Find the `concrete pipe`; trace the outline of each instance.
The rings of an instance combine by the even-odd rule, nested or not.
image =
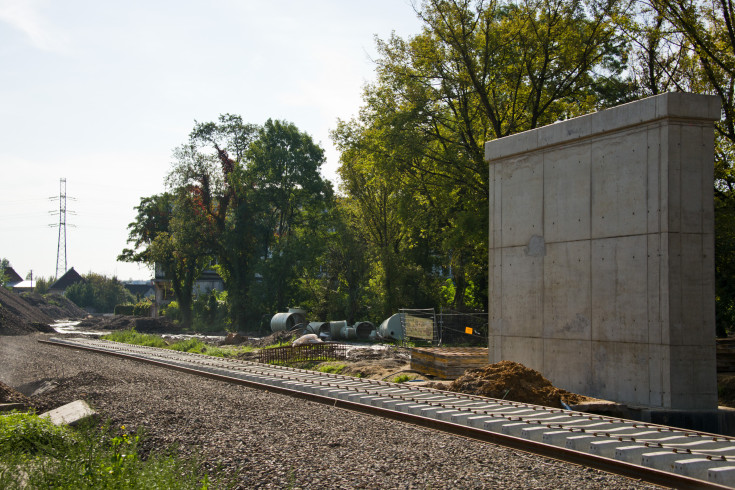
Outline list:
[[[345,325],[340,331],[340,335],[342,339],[347,340],[355,340],[357,337],[355,328],[351,327],[349,327]]]
[[[403,332],[403,328],[401,324],[401,312],[393,315],[380,324],[378,330],[379,337],[396,340],[403,340],[404,337]]]
[[[370,340],[372,332],[376,331],[375,330],[375,326],[370,322],[365,321],[356,323],[353,327],[355,330],[357,339],[362,341],[366,341]]]
[[[330,330],[330,322],[310,322],[306,328],[306,332],[315,334],[321,338],[330,336],[331,331]]]
[[[289,312],[287,313],[276,313],[271,320],[271,328],[272,332],[283,331],[287,331],[292,329],[299,324],[305,323],[305,318],[303,314],[298,312]]]
[[[332,340],[335,340],[341,338],[341,330],[345,327],[347,327],[347,321],[333,321],[329,322],[330,328],[330,336]]]

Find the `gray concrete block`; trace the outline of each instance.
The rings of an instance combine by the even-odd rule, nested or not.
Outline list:
[[[735,464],[732,465],[709,469],[707,473],[707,481],[724,486],[735,487]]]
[[[84,400],[77,400],[53,410],[41,414],[40,417],[49,419],[55,425],[67,425],[74,426],[87,419],[94,418],[98,416],[97,412],[90,407]]]
[[[538,370],[562,388],[621,402],[668,408],[716,408],[711,386],[715,376],[713,351],[694,349],[699,357],[686,359],[674,349],[714,346],[713,204],[712,199],[713,121],[719,120],[718,99],[709,95],[665,94],[487,143],[485,150],[490,164],[489,337],[489,361],[514,360]],[[698,366],[683,376],[677,366],[691,366]]]

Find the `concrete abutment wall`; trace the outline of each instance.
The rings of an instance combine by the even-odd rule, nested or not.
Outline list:
[[[514,360],[540,371],[557,386],[587,395],[644,406],[683,409],[714,409],[717,404],[715,356],[713,165],[714,146],[713,121],[720,119],[719,100],[714,96],[668,93],[486,143],[485,152],[490,165],[489,288],[490,322],[489,361]]]

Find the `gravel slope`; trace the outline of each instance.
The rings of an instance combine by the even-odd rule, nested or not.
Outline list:
[[[53,379],[59,382],[58,388],[33,398],[41,410],[85,397],[113,425],[124,425],[130,429],[146,428],[148,449],[157,449],[176,444],[184,454],[201,454],[208,468],[220,467],[239,488],[395,488],[655,488],[638,482],[589,469],[558,462],[393,421],[362,415],[323,405],[164,369],[133,361],[37,343],[38,339],[49,335],[37,334],[28,336],[0,337],[0,380],[13,387],[45,379]]]

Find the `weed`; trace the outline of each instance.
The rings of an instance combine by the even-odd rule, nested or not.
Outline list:
[[[401,383],[415,379],[415,376],[410,375],[406,374],[400,374],[396,376],[391,380],[391,381],[395,383]]]
[[[57,427],[33,414],[13,413],[0,416],[1,451],[12,450],[1,454],[3,462],[0,466],[0,488],[80,488],[84,489],[101,488],[208,488],[208,479],[199,477],[199,469],[196,462],[188,462],[172,454],[152,454],[144,461],[138,457],[139,435],[130,435],[123,426],[112,431],[108,426],[98,427],[91,423],[84,424],[75,431],[65,427]]]
[[[190,338],[185,340],[179,341],[167,347],[173,350],[185,352],[199,353],[203,353],[208,350],[208,346],[200,340],[195,338]]]
[[[134,327],[127,330],[117,331],[101,337],[102,339],[129,344],[156,347],[167,347],[167,343],[162,337],[154,335],[144,334],[137,332]]]
[[[331,362],[325,362],[315,367],[316,370],[320,372],[329,373],[339,374],[346,368],[346,364],[337,363]]]

